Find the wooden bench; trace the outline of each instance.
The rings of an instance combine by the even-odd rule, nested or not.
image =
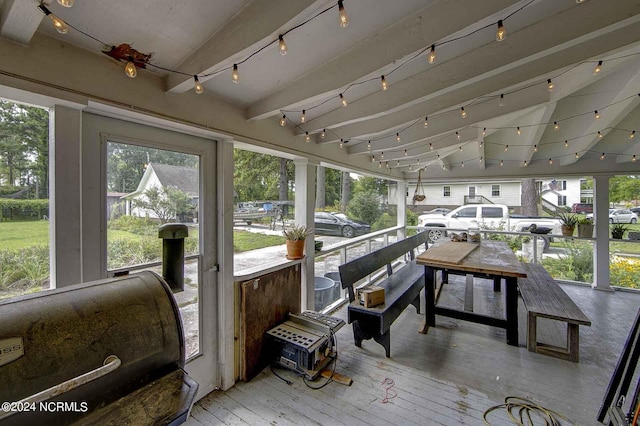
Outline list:
[[[540,264],[524,264],[528,277],[518,279],[518,287],[528,312],[527,347],[529,351],[540,353],[575,362],[579,362],[579,325],[591,326],[591,321],[562,289],[558,284]],[[567,322],[567,343],[565,348],[541,343],[537,341],[537,317]]]
[[[415,263],[415,255],[414,250],[424,244],[424,250],[428,247],[428,239],[427,232],[422,232],[392,244],[346,263],[339,267],[342,288],[348,290],[350,303],[348,307],[348,321],[353,327],[355,345],[361,348],[362,340],[373,338],[377,342],[385,348],[386,357],[390,357],[390,326],[409,304],[413,304],[420,314],[420,292],[424,286],[424,267]],[[385,303],[374,307],[366,308],[356,300],[355,284],[386,265],[387,277],[375,284],[385,289]],[[401,267],[394,271],[391,263],[409,253],[409,261]]]

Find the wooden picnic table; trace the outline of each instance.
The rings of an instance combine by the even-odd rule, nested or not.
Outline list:
[[[417,256],[416,262],[425,267],[425,323],[420,333],[426,333],[429,326],[435,326],[435,314],[506,329],[506,340],[509,345],[518,346],[518,317],[517,313],[518,305],[517,278],[527,276],[526,271],[513,252],[505,242],[483,240],[479,243],[453,242],[447,242],[438,246],[434,246]],[[493,279],[499,285],[493,290],[500,290],[499,281],[505,279],[505,308],[506,313],[505,318],[495,317],[477,313],[467,310],[458,310],[447,307],[437,306],[435,293],[436,285],[435,277],[438,270],[450,274],[463,275],[470,274],[477,277]]]

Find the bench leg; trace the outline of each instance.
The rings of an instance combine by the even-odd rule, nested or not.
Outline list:
[[[443,269],[441,272],[442,276],[442,284],[448,284],[448,271]]]
[[[420,294],[418,294],[411,303],[416,309],[418,315],[419,314],[421,313],[420,306],[421,305]]]
[[[385,350],[386,357],[390,359],[390,330],[387,330],[384,334],[380,335],[381,334],[377,334],[373,336],[374,340],[381,345],[382,345]]]
[[[567,341],[568,359],[573,362],[578,363],[579,361],[579,325],[575,324],[567,323]]]
[[[506,295],[506,302],[507,340],[507,344],[514,346],[519,346],[518,331],[518,316],[517,312],[518,308],[518,297],[517,278],[513,277],[505,277]]]
[[[390,358],[390,330],[388,330],[383,334],[368,329],[362,326],[359,321],[355,320],[352,324],[354,336],[354,342],[357,347],[362,347],[362,341],[365,340],[374,339],[378,343],[384,347],[385,351],[386,357]]]
[[[536,352],[537,346],[537,317],[532,313],[528,313],[527,334],[527,349],[531,352]]]
[[[362,341],[365,340],[371,339],[372,337],[371,333],[366,330],[362,327],[360,325],[359,321],[355,320],[352,324],[353,331],[354,337],[354,342],[357,347],[362,347]]]

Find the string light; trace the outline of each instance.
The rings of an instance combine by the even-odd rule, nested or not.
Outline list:
[[[605,153],[603,152],[600,157],[601,160],[604,160],[605,158]]]
[[[504,151],[505,152],[507,152],[509,147],[508,143],[506,146],[505,144]]]
[[[602,138],[603,136],[603,134],[599,131],[597,132],[598,138]]]
[[[482,131],[482,136],[486,136],[486,132],[487,128],[485,126]],[[481,144],[482,146],[482,141]]]
[[[301,123],[305,123],[306,121],[306,110],[303,109],[301,115],[300,121]]]
[[[465,107],[461,107],[460,114],[462,119],[466,119],[467,117],[467,113],[464,108]]]
[[[284,40],[283,35],[279,35],[279,51],[282,56],[286,55],[288,50],[287,47],[287,46]]]
[[[629,135],[629,139],[633,139],[635,138],[635,134],[636,132],[634,129]]]
[[[367,149],[370,150],[371,150],[371,141],[369,140],[367,145]]]
[[[568,145],[568,140],[565,140],[564,144],[565,148],[568,148],[569,144]]]
[[[500,99],[498,104],[500,108],[505,106],[505,99],[504,94],[501,94],[499,99]]]
[[[386,80],[384,75],[382,75],[381,78],[381,88],[383,91],[388,89],[388,84]]]
[[[504,162],[502,159],[500,162],[500,163],[501,168],[504,164]]]
[[[400,137],[399,133],[396,133],[396,141],[399,142],[401,141],[401,137]]]
[[[517,131],[516,131],[518,136],[522,135],[521,134],[521,130],[519,126],[517,127]]]
[[[124,69],[125,75],[126,75],[130,78],[135,78],[137,75],[137,70],[135,65],[131,56],[129,56],[127,64],[126,64]]]
[[[343,0],[338,0],[338,4],[339,16],[340,27],[345,28],[349,25],[349,20],[343,5]]]
[[[306,131],[305,134],[305,140],[306,142],[310,142],[310,136],[308,131]]]
[[[576,3],[579,4],[583,3],[587,0],[576,0]]]
[[[600,73],[603,62],[602,60],[599,60],[596,66],[593,71],[594,76],[595,75],[599,73]]]
[[[325,139],[326,135],[326,129],[323,129],[320,135],[321,140],[322,139]]]
[[[553,162],[552,158],[549,158],[549,165],[552,165],[553,163]]]
[[[232,76],[232,82],[235,83],[239,83],[240,79],[238,69],[238,65],[236,64],[233,65]]]
[[[380,158],[383,159],[384,159],[384,152],[381,152],[381,154]]]
[[[431,144],[433,143],[429,143],[429,147],[431,151],[434,149],[433,145]]]
[[[560,127],[557,121],[554,121],[554,128],[553,126],[554,131],[560,130],[559,129]]]
[[[371,162],[373,163],[375,161],[375,157],[373,154],[371,157]]]
[[[396,166],[400,166],[400,160],[397,160],[396,165]]]
[[[537,145],[534,145],[534,152],[537,152],[538,150]]]
[[[636,162],[636,155],[633,155],[632,158],[631,162],[632,160],[632,162]]]
[[[497,24],[498,25],[498,29],[496,33],[496,41],[503,41],[506,37],[506,31],[503,25],[503,21],[501,20],[499,20]]]
[[[483,145],[484,141],[482,140],[479,141],[479,146],[480,148],[484,146]]]
[[[39,10],[43,12],[51,21],[54,27],[58,33],[63,34],[68,34],[68,27],[64,21],[50,11],[45,5],[41,3],[37,6]]]
[[[194,75],[194,89],[196,94],[202,94],[204,91],[203,87],[199,80],[197,75]]]
[[[389,164],[389,162],[388,160],[385,164],[387,169],[391,168],[390,167]]]
[[[339,147],[342,148],[343,148],[344,142],[342,138],[340,140]]]
[[[459,132],[456,131],[455,133],[458,140],[462,139],[461,138],[461,134],[460,136]]]
[[[462,146],[459,146],[459,151],[462,151],[463,150]]]
[[[553,81],[552,83],[551,79],[548,79],[547,82],[547,88],[549,92],[553,91],[554,87],[555,87]]]
[[[595,109],[594,113],[594,117],[596,120],[600,118],[600,115],[597,109],[596,111]]]
[[[280,126],[284,127],[286,124],[286,117],[283,113],[282,119],[281,117],[279,124],[280,122]]]
[[[576,157],[574,158],[579,159],[579,155],[576,151],[575,156]]]
[[[379,168],[382,168],[382,162],[379,162]]]
[[[527,161],[525,160],[524,159],[523,166],[525,167],[529,166],[528,165]]]
[[[348,105],[348,103],[346,99],[343,95],[344,94],[340,93],[339,96],[341,103],[343,107],[347,107]]]
[[[57,0],[58,4],[62,5],[61,6],[69,8],[73,6],[74,4],[74,0]]]
[[[428,63],[430,64],[434,64],[436,60],[435,45],[436,44],[432,44],[431,47],[430,52],[428,56]]]
[[[408,156],[408,153],[406,148],[404,151],[404,156]]]
[[[412,166],[410,163],[409,165],[409,169],[411,172],[412,168]]]
[[[464,168],[464,163],[465,162],[461,161],[461,167]]]

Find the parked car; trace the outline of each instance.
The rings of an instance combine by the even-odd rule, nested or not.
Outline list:
[[[632,207],[634,208],[630,208],[629,210],[636,214],[640,216],[640,207]]]
[[[572,206],[572,210],[571,208],[572,213],[593,213],[593,204],[587,203],[574,203]]]
[[[452,210],[447,208],[437,207],[439,208],[435,208],[429,211],[426,211],[422,214],[440,214],[444,215],[450,212]]]
[[[609,209],[609,223],[628,223],[635,224],[638,220],[638,215],[630,210],[622,209]],[[589,218],[593,218],[593,213],[585,215]]]
[[[315,233],[322,235],[332,235],[343,236],[349,238],[370,232],[371,228],[369,224],[361,221],[357,221],[349,218],[345,215],[340,213],[335,214],[324,212],[316,212],[314,218]]]

